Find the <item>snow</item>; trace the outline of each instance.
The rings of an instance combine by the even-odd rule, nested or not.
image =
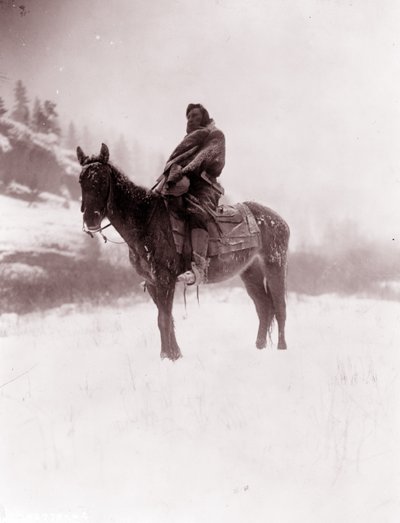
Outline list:
[[[194,523],[206,521],[299,523],[304,522],[397,522],[399,518],[399,377],[400,305],[396,302],[326,296],[313,298],[289,295],[287,334],[289,351],[276,351],[277,334],[275,327],[269,349],[261,351],[254,349],[258,321],[252,304],[243,289],[202,288],[198,307],[194,291],[189,293],[187,314],[179,287],[174,314],[177,334],[184,358],[175,363],[159,359],[160,348],[156,310],[146,293],[108,308],[70,304],[45,312],[22,316],[15,314],[0,314],[0,521],[8,523],[41,521]],[[6,220],[0,221],[0,256],[14,252],[61,252],[75,257],[88,239],[81,231],[81,215],[77,201],[64,208],[65,199],[41,193],[42,202],[27,202],[0,195],[0,205]],[[41,268],[21,261],[1,264],[1,273],[11,279],[38,280],[45,276]],[[100,255],[122,252],[125,258],[126,246],[105,245]]]
[[[0,132],[0,151],[1,151],[5,153],[12,149],[9,141],[7,137],[5,136]]]
[[[0,256],[16,251],[25,251],[46,252],[55,250],[73,253],[83,245],[84,239],[82,232],[82,219],[78,202],[69,202],[70,208],[66,209],[63,205],[66,199],[42,192],[39,196],[46,201],[40,202],[28,202],[3,195],[0,195],[0,205],[4,219],[0,223]]]
[[[398,281],[382,281],[380,282],[379,283],[379,288],[383,290],[392,290],[398,292],[400,291],[400,282]]]
[[[41,148],[48,151],[53,154],[58,164],[63,167],[67,175],[75,176],[80,172],[80,167],[76,160],[75,151],[65,148],[59,145],[59,137],[54,133],[45,133],[35,132],[26,125],[9,118],[4,117],[0,120],[8,126],[8,138],[0,133],[0,150],[7,152],[12,149],[9,138],[19,141],[26,141],[31,144],[35,144]]]
[[[19,281],[21,280],[26,281],[32,281],[44,279],[46,278],[46,272],[40,267],[17,262],[11,263],[3,262],[0,266],[0,275],[3,279]]]
[[[1,355],[0,380],[0,520],[8,522],[54,521],[103,522],[279,522],[396,522],[399,515],[399,359],[399,303],[328,296],[313,298],[289,296],[287,334],[289,350],[276,351],[276,328],[269,348],[260,352],[254,348],[257,325],[252,303],[242,289],[226,290],[217,287],[201,291],[199,307],[194,293],[189,293],[187,314],[179,291],[175,307],[176,331],[184,356],[179,362],[161,361],[155,309],[147,295],[116,307],[100,308],[67,305],[45,313],[22,316],[11,314],[0,316]]]

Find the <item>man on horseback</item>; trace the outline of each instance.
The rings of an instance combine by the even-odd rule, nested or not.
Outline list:
[[[139,275],[145,278],[146,286],[158,309],[158,323],[161,339],[161,356],[175,360],[182,356],[175,336],[172,309],[176,280],[182,263],[177,253],[184,254],[184,231],[182,220],[169,213],[165,203],[159,195],[137,185],[110,163],[108,147],[103,143],[99,154],[89,157],[78,146],[77,157],[82,168],[79,178],[82,194],[83,231],[92,235],[103,231],[102,220],[107,218],[129,247],[129,259]],[[259,350],[266,346],[273,319],[278,319],[278,349],[287,349],[285,337],[287,254],[290,230],[285,221],[271,209],[256,202],[244,202],[234,205],[219,206],[216,214],[210,211],[213,221],[202,213],[189,212],[192,218],[196,217],[192,233],[208,224],[210,232],[208,251],[203,243],[194,239],[194,250],[201,259],[209,258],[208,279],[210,283],[222,281],[239,274],[255,306],[259,320],[256,345]],[[170,181],[175,189],[184,178],[190,179],[181,172],[187,172],[193,182],[192,193],[187,195],[189,209],[192,201],[195,210],[203,209],[195,202],[201,202],[203,206],[216,205],[218,195],[216,178],[223,166],[224,141],[222,133],[210,129],[200,146],[192,145],[195,149],[192,159],[178,161],[173,153],[172,163],[158,182],[164,185],[171,174],[171,166],[176,163],[175,171],[177,181]],[[202,180],[214,189],[208,191],[193,173],[202,174],[200,167],[209,167],[208,174]],[[213,143],[212,134],[216,133],[214,148],[217,154],[206,154],[201,159],[202,151],[207,151],[207,143]],[[188,137],[207,128],[200,123],[193,126],[188,125]],[[191,170],[189,164],[196,166],[197,161],[200,166]],[[198,281],[195,272],[191,271],[194,281]],[[175,191],[175,197],[185,192]],[[210,169],[214,164],[215,170]]]
[[[207,277],[208,222],[212,219],[217,208],[219,199],[223,192],[221,185],[217,182],[217,178],[221,173],[225,163],[225,136],[215,125],[214,121],[210,118],[207,110],[200,104],[189,104],[186,111],[187,122],[186,135],[172,153],[167,162],[162,177],[162,187],[161,192],[166,195],[178,197],[183,194],[183,205],[188,221],[191,234],[192,252],[192,269],[178,276],[178,280],[190,285],[203,283]],[[186,186],[185,181],[189,182]]]

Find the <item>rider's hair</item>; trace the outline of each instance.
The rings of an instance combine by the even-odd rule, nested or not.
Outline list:
[[[200,110],[202,114],[202,118],[201,125],[203,126],[207,126],[210,122],[211,124],[211,119],[207,110],[200,104],[189,104],[186,110],[186,117],[188,117],[189,113],[194,109],[200,109]]]

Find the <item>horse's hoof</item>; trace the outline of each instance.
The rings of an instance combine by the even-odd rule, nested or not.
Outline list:
[[[163,361],[163,359],[168,359],[172,361],[175,361],[182,357],[182,355],[181,353],[177,353],[169,354],[163,351],[160,353],[160,357]]]
[[[182,354],[179,352],[175,352],[177,353],[173,353],[171,358],[174,362],[175,361],[179,359],[182,358]]]
[[[278,345],[277,349],[280,350],[287,350],[287,346],[285,342],[283,343],[278,343]]]
[[[257,340],[256,343],[256,348],[260,350],[261,350],[267,347],[267,342],[262,340]]]

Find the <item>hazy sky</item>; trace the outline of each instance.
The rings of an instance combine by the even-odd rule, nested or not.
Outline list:
[[[398,151],[400,95],[400,3],[396,0],[190,0],[108,0],[24,0],[26,14],[6,0],[0,1],[0,73],[8,78],[0,80],[0,89],[8,104],[12,105],[12,89],[17,79],[23,79],[31,98],[54,99],[64,122],[86,123],[106,140],[115,141],[109,134],[123,132],[129,140],[137,139],[167,155],[184,134],[186,105],[190,102],[202,102],[225,133],[227,142],[227,163],[221,181],[234,197],[260,199],[297,223],[310,223],[315,230],[330,217],[337,220],[350,217],[377,232],[383,227],[385,237],[399,236],[400,159]]]

